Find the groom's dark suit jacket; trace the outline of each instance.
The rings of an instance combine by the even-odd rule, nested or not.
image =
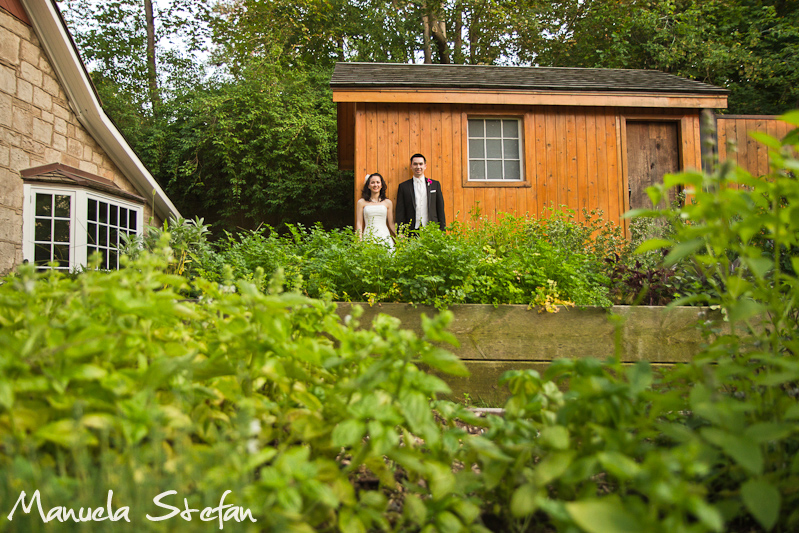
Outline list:
[[[410,229],[414,229],[416,224],[415,192],[412,178],[401,183],[398,187],[395,221],[398,225],[407,224]],[[439,181],[425,179],[425,183],[427,188],[428,214],[429,223],[437,223],[442,231],[446,228],[443,194]]]

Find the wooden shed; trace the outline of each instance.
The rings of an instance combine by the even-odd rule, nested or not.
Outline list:
[[[491,219],[501,212],[539,216],[545,207],[565,205],[577,211],[601,209],[607,219],[618,222],[627,209],[647,205],[644,189],[668,172],[701,167],[700,119],[702,110],[726,108],[728,90],[656,71],[641,70],[355,63],[337,63],[331,81],[333,100],[338,104],[339,168],[355,172],[354,197],[358,199],[365,174],[378,171],[389,181],[389,197],[395,199],[398,183],[411,177],[409,158],[416,151],[427,156],[427,176],[443,183],[447,221],[468,219],[469,211],[478,205],[482,214]]]

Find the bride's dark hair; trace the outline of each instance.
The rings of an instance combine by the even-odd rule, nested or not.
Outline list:
[[[379,194],[379,201],[381,202],[386,199],[387,184],[385,180],[381,174],[377,173],[374,173],[367,176],[362,191],[362,198],[367,201],[371,201],[371,191],[369,188],[369,183],[372,177],[376,176],[380,177],[381,183],[382,185]]]

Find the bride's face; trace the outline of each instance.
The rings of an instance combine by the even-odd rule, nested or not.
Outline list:
[[[382,187],[382,181],[380,177],[378,176],[374,176],[370,178],[369,185],[369,189],[374,192],[379,193]]]

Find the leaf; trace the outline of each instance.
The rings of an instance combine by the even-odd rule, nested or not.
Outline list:
[[[618,452],[600,452],[596,457],[605,470],[610,474],[621,480],[626,480],[634,478],[639,472],[641,468],[635,460],[628,456]]]
[[[662,187],[656,186],[651,186],[646,188],[646,192],[653,206],[657,206],[660,202],[662,198],[663,194]]]
[[[526,483],[517,488],[513,493],[510,503],[511,514],[515,517],[520,518],[532,514],[537,509],[536,496],[538,490],[535,484],[531,483]]]
[[[750,439],[758,443],[763,443],[780,440],[792,434],[795,429],[795,425],[786,423],[760,422],[747,427],[744,433],[744,438]]]
[[[772,529],[778,520],[781,503],[781,496],[779,490],[770,483],[761,479],[750,479],[741,486],[741,494],[744,504],[748,511],[752,514],[762,527],[768,531]]]
[[[454,490],[455,486],[455,478],[450,466],[435,461],[431,461],[426,464],[426,468],[430,490],[434,500],[440,500]]]
[[[578,501],[565,504],[566,509],[576,524],[588,533],[639,533],[648,530],[635,516],[629,513],[617,495],[599,499]]]
[[[364,423],[356,419],[348,419],[336,425],[331,436],[331,442],[334,447],[348,447],[353,446],[359,443],[363,437],[366,431],[366,427]]]
[[[569,432],[567,428],[563,426],[549,426],[541,430],[540,439],[543,443],[549,446],[550,448],[558,450],[567,450],[569,447]]]
[[[13,407],[14,401],[14,392],[13,388],[7,379],[0,379],[0,405],[4,408],[9,410]]]
[[[709,504],[699,497],[694,496],[691,500],[691,507],[692,511],[702,523],[712,530],[721,533],[724,529],[724,522],[721,511],[716,506]]]
[[[401,396],[399,403],[404,415],[409,424],[411,431],[420,434],[427,423],[432,421],[431,410],[428,402],[424,395],[418,392],[410,392]]]
[[[758,257],[754,258],[747,258],[743,260],[757,277],[762,278],[773,269],[774,263],[772,260],[764,257]]]
[[[80,365],[74,368],[69,374],[70,379],[89,381],[96,380],[104,378],[107,374],[106,370],[95,365],[86,364],[84,365]]]
[[[646,390],[652,385],[653,377],[651,366],[648,361],[641,361],[636,364],[628,368],[626,372],[627,378],[630,385],[630,391],[634,394],[638,394]]]
[[[799,403],[795,403],[790,406],[784,414],[784,418],[790,420],[799,420]]]
[[[781,149],[781,144],[779,140],[763,132],[755,131],[750,131],[749,136],[753,139],[759,142],[772,149],[777,150]]]
[[[411,523],[419,525],[423,524],[427,518],[427,508],[418,495],[411,493],[406,493],[403,508],[403,514]]]
[[[270,461],[277,455],[277,449],[270,447],[266,447],[247,457],[246,465],[247,471],[252,471],[261,466],[261,465]]]
[[[36,436],[45,440],[58,444],[67,448],[72,448],[83,444],[94,445],[98,444],[95,436],[84,428],[78,425],[74,420],[68,419],[62,419],[49,424],[36,431]]]
[[[349,508],[344,508],[339,513],[339,523],[338,521],[339,530],[343,533],[366,533],[367,530],[363,522],[353,509]]]
[[[430,367],[450,375],[461,377],[466,377],[470,376],[469,371],[459,357],[446,350],[439,348],[434,348],[423,353],[420,358],[420,361]]]
[[[745,298],[737,301],[729,306],[728,311],[728,315],[730,323],[733,324],[739,321],[744,321],[763,313],[766,311],[766,306],[747,298]]]
[[[704,246],[705,242],[704,240],[699,238],[676,244],[663,261],[666,266],[670,266],[676,263],[699,250]]]
[[[650,251],[659,249],[666,248],[673,246],[674,242],[669,240],[657,238],[653,238],[646,241],[636,248],[635,253],[638,254],[643,254]]]
[[[722,430],[715,428],[702,428],[701,435],[711,443],[719,447],[722,451],[750,473],[754,475],[761,475],[763,471],[764,459],[759,444],[745,438],[730,434]]]
[[[704,178],[703,173],[696,171],[688,171],[676,174],[668,173],[664,175],[663,182],[665,187],[670,188],[677,186],[682,186],[691,185],[699,189],[702,185]]]
[[[568,451],[564,452],[560,452],[549,455],[536,465],[533,471],[536,483],[540,486],[544,486],[562,475],[571,465],[575,455],[573,451]]]
[[[779,119],[792,125],[799,126],[799,110],[792,110],[780,116]]]
[[[109,431],[115,426],[116,418],[110,414],[104,413],[95,413],[83,416],[79,422],[86,427],[101,430]]]

